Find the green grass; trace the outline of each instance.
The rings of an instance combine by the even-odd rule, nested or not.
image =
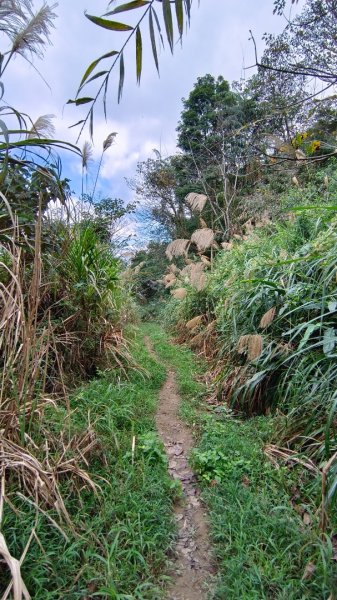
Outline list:
[[[96,497],[90,489],[83,487],[78,495],[70,480],[64,480],[61,485],[67,509],[75,526],[76,536],[64,522],[62,527],[69,539],[68,543],[44,515],[39,515],[36,525],[37,540],[33,540],[22,569],[25,582],[34,600],[72,600],[95,597],[118,600],[156,600],[162,596],[162,588],[165,584],[169,551],[173,543],[175,531],[172,516],[172,504],[176,491],[168,475],[166,459],[162,446],[156,435],[154,417],[160,388],[165,379],[165,368],[157,363],[145,350],[142,338],[139,334],[133,352],[135,360],[143,368],[131,372],[128,380],[118,378],[114,372],[107,372],[78,391],[71,399],[72,417],[69,432],[65,426],[66,414],[64,410],[50,408],[46,416],[50,427],[57,436],[63,430],[65,437],[84,430],[89,421],[100,441],[101,448],[90,457],[89,474],[101,489]],[[35,510],[25,502],[17,500],[13,494],[10,499],[21,512],[17,515],[6,505],[2,529],[14,556],[20,557],[35,522]],[[136,436],[136,449],[133,461],[131,450],[133,436]],[[55,511],[49,510],[48,514],[57,519]]]
[[[273,433],[273,417],[258,417],[243,421],[233,418],[230,412],[220,408],[206,410],[203,401],[204,387],[195,380],[207,369],[187,348],[170,345],[165,333],[156,324],[146,325],[146,332],[151,338],[161,360],[175,369],[183,403],[182,415],[194,428],[196,439],[196,448],[191,457],[192,464],[199,477],[204,501],[209,511],[211,535],[218,564],[217,583],[214,600],[260,600],[264,599],[291,600],[319,600],[332,598],[337,581],[336,564],[332,560],[332,540],[326,539],[324,543],[320,540],[316,510],[320,481],[311,477],[300,467],[275,469],[262,451]],[[311,562],[316,568],[311,577],[305,578],[306,568]],[[308,526],[303,521],[304,512],[310,521]]]

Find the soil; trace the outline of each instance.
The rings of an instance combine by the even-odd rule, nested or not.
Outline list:
[[[181,420],[178,415],[179,406],[181,401],[178,391],[174,371],[168,370],[167,378],[160,392],[160,399],[156,419],[157,428],[165,447],[171,477],[181,482],[183,494],[181,499],[177,501],[174,509],[178,532],[172,569],[172,576],[173,582],[168,591],[168,600],[205,600],[210,597],[211,580],[214,573],[214,567],[212,560],[207,520],[200,496],[195,476],[188,463],[189,454],[194,445],[191,431]],[[153,350],[149,338],[145,338],[145,344],[153,355]]]

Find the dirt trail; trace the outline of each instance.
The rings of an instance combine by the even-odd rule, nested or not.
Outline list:
[[[188,457],[193,445],[193,438],[189,428],[178,418],[178,410],[181,401],[176,384],[174,371],[169,369],[166,380],[160,392],[160,400],[156,417],[157,429],[163,441],[168,458],[170,475],[182,483],[183,496],[175,507],[175,516],[178,527],[178,536],[173,567],[173,582],[168,592],[168,600],[205,600],[210,596],[207,592],[214,569],[212,565],[211,551],[207,523],[193,472],[188,464]],[[150,339],[145,337],[145,343],[149,351],[154,354]]]

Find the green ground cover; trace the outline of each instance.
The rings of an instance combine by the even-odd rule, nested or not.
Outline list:
[[[264,448],[270,439],[273,429],[273,418],[265,416],[241,421],[221,406],[213,408],[203,402],[204,387],[196,382],[196,377],[206,370],[206,365],[196,360],[192,352],[185,347],[171,346],[165,333],[155,325],[145,325],[160,359],[170,363],[176,371],[178,383],[183,400],[182,415],[193,426],[196,437],[196,448],[191,458],[192,465],[199,476],[204,501],[209,511],[211,535],[218,564],[215,598],[219,600],[288,599],[296,600],[333,598],[336,587],[336,564],[333,560],[333,543],[328,537],[321,540],[318,527],[319,516],[315,509],[320,489],[320,480],[311,476],[301,467],[275,469],[264,453]]]
[[[48,517],[40,512],[37,516],[33,506],[11,494],[10,482],[7,489],[14,510],[6,504],[2,528],[13,555],[20,557],[34,526],[37,535],[32,541],[22,568],[23,577],[33,600],[72,600],[95,597],[114,600],[159,599],[166,579],[168,556],[174,537],[174,526],[172,518],[172,504],[176,490],[167,473],[167,463],[163,448],[156,435],[154,417],[160,388],[165,379],[165,368],[148,355],[139,332],[133,344],[133,357],[138,367],[129,371],[128,378],[113,371],[104,373],[74,394],[71,399],[72,414],[68,427],[65,409],[49,408],[48,420],[52,425],[55,435],[63,435],[65,444],[76,433],[80,434],[89,427],[99,442],[92,453],[89,466],[82,464],[99,488],[96,495],[80,481],[76,490],[76,477],[62,481],[60,476],[60,485],[68,512],[74,527],[74,531],[65,523],[61,524],[66,540],[48,518],[58,519],[56,511],[46,509]],[[132,453],[132,442],[135,435],[135,449]]]

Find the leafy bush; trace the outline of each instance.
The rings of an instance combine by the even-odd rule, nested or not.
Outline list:
[[[237,410],[249,415],[280,409],[287,417],[278,420],[277,440],[290,441],[292,446],[303,450],[320,461],[329,457],[337,448],[335,429],[337,407],[336,394],[337,372],[336,361],[337,297],[336,274],[337,243],[336,224],[333,211],[323,205],[321,210],[299,210],[298,215],[254,231],[246,240],[234,242],[232,249],[219,253],[205,289],[199,293],[191,289],[183,301],[172,300],[167,313],[171,322],[185,323],[194,317],[202,314],[206,329],[201,325],[196,338],[207,344],[207,324],[216,318],[217,350],[214,367],[217,398],[224,398]],[[306,206],[309,198],[304,195],[302,202]],[[214,337],[208,342],[214,345]]]

